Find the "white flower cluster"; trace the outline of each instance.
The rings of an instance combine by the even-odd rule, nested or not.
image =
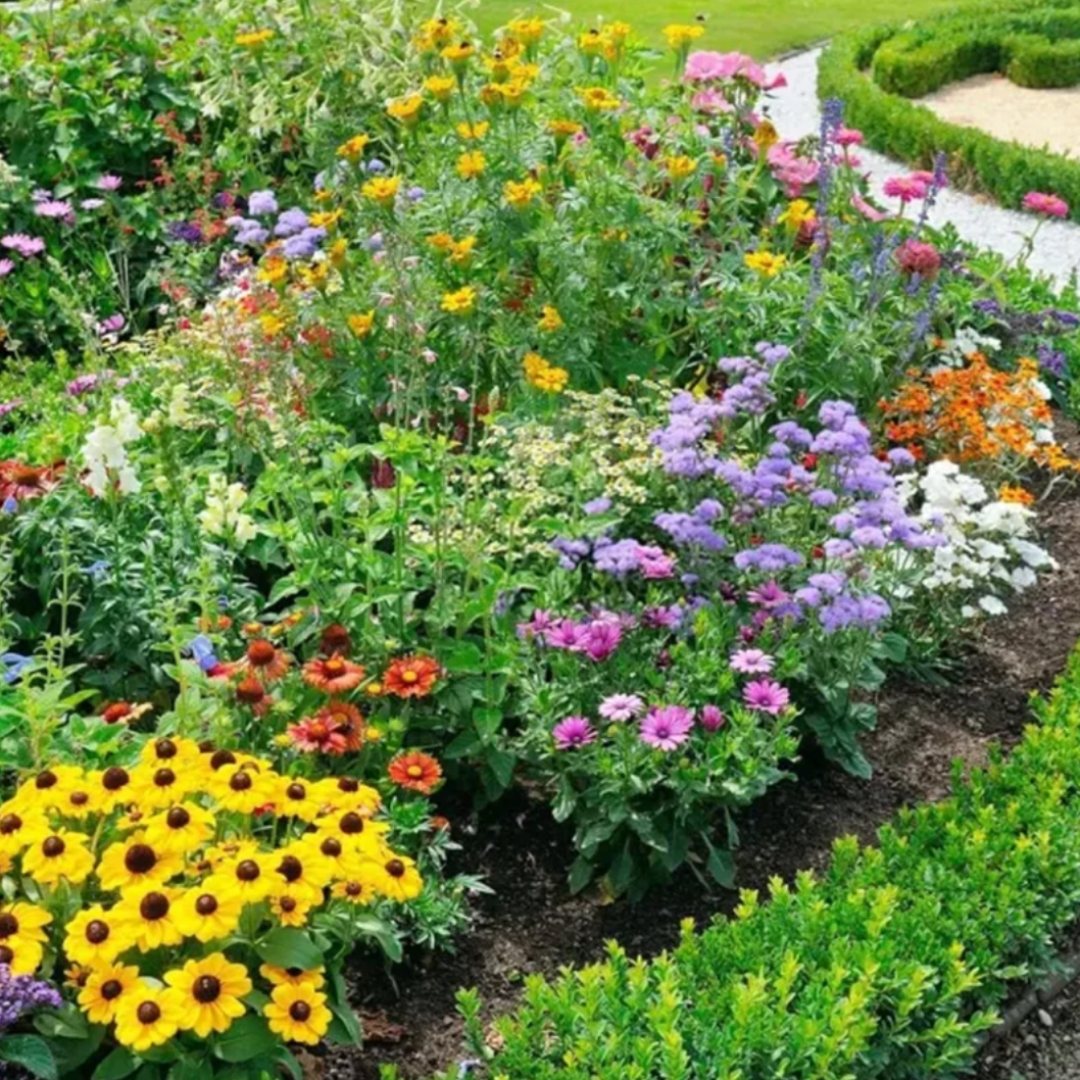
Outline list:
[[[141,484],[128,459],[126,446],[142,437],[143,430],[137,417],[126,400],[119,396],[112,399],[108,423],[99,422],[87,437],[83,449],[83,459],[87,469],[87,484],[95,496],[103,496],[113,483],[120,494],[135,494],[141,489]]]
[[[248,493],[240,483],[228,484],[225,477],[220,474],[211,474],[209,478],[209,489],[205,508],[199,513],[199,521],[208,534],[218,537],[233,537],[241,547],[255,537],[258,531],[254,519],[241,511],[248,498]]]
[[[931,565],[919,584],[931,590],[949,589],[970,595],[960,610],[965,619],[982,614],[997,615],[1007,612],[1001,594],[1008,591],[1019,592],[1036,583],[1038,571],[1056,566],[1046,550],[1029,539],[1036,513],[1019,503],[993,499],[982,483],[945,458],[931,464],[924,474],[905,476],[901,483],[902,495],[921,520],[936,527],[948,542],[934,549]]]

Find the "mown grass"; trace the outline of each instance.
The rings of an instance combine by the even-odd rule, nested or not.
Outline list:
[[[591,25],[599,18],[607,20],[620,19],[631,24],[642,39],[661,48],[664,44],[660,29],[670,23],[689,23],[702,15],[706,32],[698,44],[705,49],[740,50],[762,59],[860,25],[902,17],[917,18],[956,4],[945,0],[804,0],[661,0],[569,0],[564,4],[528,3],[521,0],[481,0],[471,14],[482,31],[491,31],[517,14],[534,13],[548,18],[566,11],[574,24]]]

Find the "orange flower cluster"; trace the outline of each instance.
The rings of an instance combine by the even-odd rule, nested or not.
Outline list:
[[[972,353],[963,369],[945,368],[931,372],[908,371],[909,378],[892,399],[880,403],[887,420],[886,435],[892,443],[904,445],[917,456],[948,457],[959,463],[1020,460],[1055,470],[1080,470],[1080,465],[1048,436],[1053,418],[1035,360],[1023,358],[1012,373],[993,368],[982,353]]]

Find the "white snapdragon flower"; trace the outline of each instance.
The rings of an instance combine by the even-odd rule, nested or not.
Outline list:
[[[258,532],[254,519],[241,511],[249,495],[241,483],[228,484],[225,477],[220,474],[212,474],[209,478],[209,489],[205,508],[199,513],[199,521],[208,534],[218,537],[233,537],[241,547],[254,538]]]
[[[126,446],[142,437],[143,430],[137,417],[126,400],[116,396],[111,402],[109,423],[100,422],[87,436],[83,449],[83,459],[87,469],[87,483],[94,495],[102,497],[113,484],[121,494],[133,494],[141,490],[141,484],[127,456]]]

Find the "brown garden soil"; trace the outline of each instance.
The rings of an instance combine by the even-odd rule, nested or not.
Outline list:
[[[353,1003],[364,1018],[369,1039],[362,1052],[337,1052],[324,1062],[328,1078],[374,1080],[380,1063],[394,1063],[407,1080],[416,1080],[455,1065],[465,1055],[453,997],[460,986],[479,988],[489,1017],[513,1008],[528,974],[554,974],[562,965],[588,963],[602,958],[605,940],[616,938],[631,954],[654,955],[676,942],[680,920],[690,917],[705,925],[713,915],[729,913],[737,900],[734,892],[707,891],[689,871],[636,905],[568,894],[565,875],[573,856],[568,832],[553,823],[547,806],[519,791],[482,815],[477,826],[454,823],[463,848],[459,868],[484,875],[495,894],[477,899],[475,926],[460,939],[457,953],[418,957],[388,975],[380,964],[360,963],[352,970]],[[863,743],[876,771],[871,781],[856,780],[809,753],[797,767],[797,780],[779,785],[742,817],[737,885],[762,889],[774,874],[790,880],[798,870],[823,868],[836,837],[854,834],[867,843],[900,806],[945,797],[954,759],[983,763],[989,743],[1014,744],[1029,718],[1029,694],[1049,688],[1080,635],[1080,488],[1054,492],[1040,508],[1045,540],[1060,568],[1012,604],[1009,615],[992,621],[957,661],[948,686],[895,679],[881,693],[878,728]],[[986,1072],[986,1080],[1006,1080],[1008,1073]],[[1032,1073],[1032,1077],[1060,1077],[1074,1073]]]

